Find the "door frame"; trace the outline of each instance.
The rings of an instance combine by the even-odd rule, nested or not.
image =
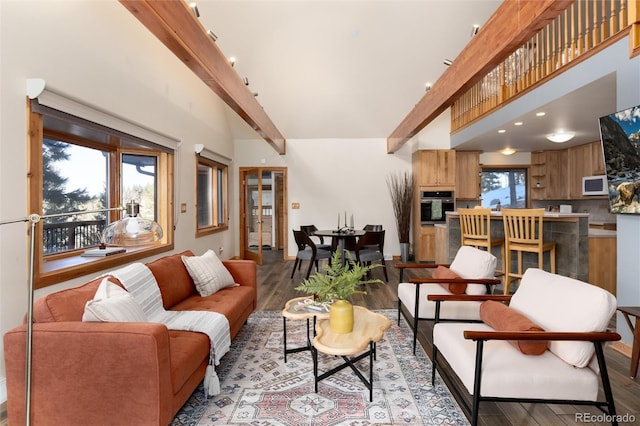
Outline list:
[[[239,254],[241,259],[254,258],[247,256],[249,252],[248,248],[247,221],[248,220],[246,195],[247,191],[247,183],[245,178],[247,174],[257,172],[260,176],[264,171],[275,172],[281,172],[283,177],[282,194],[282,201],[278,208],[274,209],[278,217],[274,216],[274,221],[277,220],[280,226],[275,229],[280,233],[282,244],[283,256],[286,260],[288,250],[288,188],[287,167],[239,167],[238,171],[239,185],[239,248],[240,246]],[[261,248],[260,246],[258,259],[253,259],[262,264]]]

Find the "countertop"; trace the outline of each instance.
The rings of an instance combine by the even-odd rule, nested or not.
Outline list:
[[[569,213],[549,212],[545,212],[544,215],[545,218],[570,218],[589,217],[589,213]],[[491,216],[501,217],[502,215],[501,211],[492,211]],[[446,212],[446,215],[459,216],[459,214],[456,210],[451,212]]]
[[[589,228],[588,235],[590,238],[594,238],[617,237],[617,231],[613,230],[609,230],[596,228]]]

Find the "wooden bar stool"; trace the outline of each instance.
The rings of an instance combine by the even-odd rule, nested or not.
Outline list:
[[[504,287],[504,294],[509,294],[509,289],[512,279],[517,280],[521,278],[524,272],[523,267],[523,252],[537,253],[538,257],[538,268],[543,270],[543,258],[544,252],[550,252],[550,273],[556,273],[556,242],[543,242],[543,224],[544,208],[538,209],[502,209],[504,228],[506,257],[503,266],[505,274]],[[512,251],[517,251],[517,271],[511,271],[511,257]]]
[[[630,371],[630,376],[633,380],[637,375],[640,358],[640,324],[638,321],[640,318],[640,307],[634,306],[636,307],[617,307],[618,310],[623,313],[626,322],[633,333],[632,353]],[[635,317],[635,324],[631,322],[629,316]]]
[[[460,219],[461,233],[461,245],[473,246],[477,248],[484,248],[490,252],[493,247],[499,246],[501,253],[500,262],[504,265],[505,260],[505,247],[503,238],[492,238],[491,233],[491,209],[487,208],[477,208],[462,208],[458,209]],[[504,272],[504,266],[500,269],[496,269],[497,274]]]

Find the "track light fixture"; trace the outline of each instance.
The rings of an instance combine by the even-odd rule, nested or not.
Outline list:
[[[243,81],[246,87],[247,86],[249,85],[249,81],[247,77],[244,77]]]
[[[428,92],[431,88],[431,86],[432,88],[431,83],[426,83],[425,87],[425,91]]]
[[[218,38],[217,35],[210,30],[208,30],[207,34],[211,37],[214,42],[216,42]]]
[[[200,15],[196,2],[193,2],[189,3],[189,6],[196,18],[199,18],[200,16]]]
[[[229,62],[232,68],[233,67],[234,67],[236,60],[236,58],[232,56],[232,57],[229,58]]]
[[[449,66],[451,65],[453,61],[449,59],[444,59],[444,62],[443,60],[444,65]]]
[[[480,26],[481,25],[475,24],[474,24],[472,28],[471,35],[471,37],[474,37],[478,33]]]

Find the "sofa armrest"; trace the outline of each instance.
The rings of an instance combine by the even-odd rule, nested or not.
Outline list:
[[[252,260],[234,259],[232,260],[223,260],[222,262],[232,275],[236,283],[241,285],[250,286],[257,288],[257,269],[256,262]]]
[[[115,417],[128,419],[129,424],[167,424],[171,421],[173,394],[168,330],[164,325],[155,323],[107,323],[56,322],[33,324],[31,390],[31,420],[33,424],[112,424]],[[4,337],[4,347],[7,381],[8,413],[10,424],[24,424],[26,329],[24,325],[8,331]]]
[[[618,333],[609,331],[601,332],[558,332],[536,331],[484,331],[466,330],[463,334],[465,339],[472,340],[528,340],[583,341],[601,342],[608,341],[617,341],[622,338]]]
[[[457,284],[475,284],[496,285],[501,283],[501,280],[497,279],[482,279],[460,278],[412,278],[408,281],[411,283],[445,284],[449,283]]]
[[[399,282],[403,282],[404,276],[404,269],[434,269],[438,267],[438,266],[442,266],[449,267],[449,264],[433,264],[411,263],[399,263],[395,264],[395,268],[399,270]]]

